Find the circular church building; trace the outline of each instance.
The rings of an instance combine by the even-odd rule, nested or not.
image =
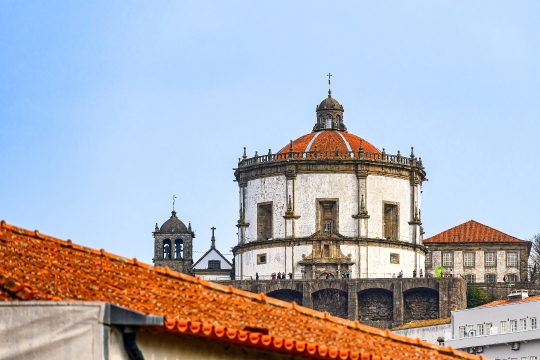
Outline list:
[[[349,133],[344,123],[343,106],[333,98],[330,90],[327,96],[316,109],[316,123],[311,132],[292,141],[278,152],[248,158],[245,153],[235,169],[235,176],[239,186],[238,245],[233,249],[236,279],[269,278],[272,273],[284,273],[296,279],[332,278],[347,276],[354,278],[372,278],[391,277],[403,270],[408,276],[423,269],[426,250],[422,243],[420,202],[421,186],[426,176],[421,160],[415,157],[411,149],[411,156],[391,155],[358,136]]]

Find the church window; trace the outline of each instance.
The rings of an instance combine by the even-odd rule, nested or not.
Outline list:
[[[330,245],[326,244],[323,247],[323,257],[329,258],[330,256]]]
[[[486,274],[485,277],[485,282],[492,283],[492,282],[496,282],[496,275],[494,274]]]
[[[330,235],[338,230],[337,228],[337,224],[338,210],[337,201],[333,200],[318,200],[318,211],[319,219],[318,230],[322,230],[326,234]]]
[[[169,239],[165,239],[163,242],[163,259],[171,259],[171,242]]]
[[[484,254],[485,260],[485,266],[488,267],[495,267],[496,265],[496,253],[494,252],[485,252],[485,256]]]
[[[257,221],[257,228],[258,236],[259,240],[267,240],[272,238],[272,202],[268,202],[266,203],[262,203],[258,204]]]
[[[393,264],[399,264],[399,254],[395,253],[391,253],[390,256],[390,263]]]
[[[466,274],[465,277],[465,281],[468,283],[474,283],[475,281],[475,275],[471,274]]]
[[[257,257],[257,264],[266,264],[267,262],[266,253],[262,254],[258,254]]]
[[[209,260],[208,263],[208,269],[221,269],[221,261],[219,260]]]
[[[385,239],[398,240],[398,230],[399,220],[398,205],[390,203],[384,203],[384,216],[383,220],[384,236]]]
[[[332,117],[329,113],[326,118],[326,128],[327,128],[331,129],[332,127]]]
[[[474,267],[475,265],[475,253],[473,252],[465,252],[464,255],[464,266],[467,267]]]
[[[181,239],[176,239],[175,242],[175,259],[180,259],[182,258],[183,246],[183,240]]]
[[[517,252],[507,252],[507,267],[517,267],[518,261],[518,257]]]
[[[445,267],[452,267],[453,265],[453,256],[452,252],[444,252],[442,255],[442,266]]]

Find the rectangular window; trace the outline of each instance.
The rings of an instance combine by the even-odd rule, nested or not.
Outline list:
[[[520,319],[520,331],[526,331],[526,319],[524,318],[522,319]]]
[[[432,265],[432,253],[428,251],[428,252],[425,256],[425,266],[426,268],[430,268]]]
[[[475,281],[475,275],[471,274],[467,274],[466,276],[465,274],[465,281],[468,283],[474,283]]]
[[[491,335],[491,333],[492,323],[486,323],[485,326],[486,335]]]
[[[398,212],[398,205],[394,204],[384,203],[384,216],[383,220],[384,234],[385,239],[397,240],[398,238],[399,215]]]
[[[319,222],[318,229],[330,235],[333,233],[338,231],[337,224],[338,210],[337,201],[329,200],[319,200],[319,205],[318,209],[319,215]]]
[[[537,356],[531,356],[530,355],[529,360],[537,360]]]
[[[505,321],[501,321],[500,324],[500,334],[505,334],[506,332],[506,328],[507,322]]]
[[[517,267],[518,261],[518,256],[517,252],[507,252],[507,267]]]
[[[467,336],[470,337],[474,337],[475,335],[474,327],[473,325],[469,325],[467,331]]]
[[[209,260],[208,263],[208,269],[221,269],[221,261],[217,260]]]
[[[272,202],[264,203],[258,204],[257,219],[257,231],[259,240],[267,240],[272,238]]]
[[[518,325],[517,320],[510,320],[510,332],[513,333],[518,331]]]
[[[496,282],[496,275],[494,274],[486,274],[485,277],[485,282]]]
[[[477,334],[478,336],[482,336],[485,335],[484,330],[484,326],[483,324],[479,324],[477,330]]]
[[[516,282],[517,280],[517,275],[515,274],[511,274],[507,275],[507,281],[510,282]]]
[[[391,253],[390,256],[390,263],[393,264],[399,264],[399,254],[393,253]]]
[[[537,321],[536,317],[532,317],[534,318],[530,318],[530,322],[531,328],[532,330],[536,330],[537,328]]]
[[[495,267],[496,265],[496,253],[494,252],[485,252],[484,257],[485,255],[485,266],[488,267]]]
[[[453,265],[453,253],[451,252],[444,252],[442,255],[442,266],[445,267],[452,267]]]
[[[460,338],[464,338],[465,336],[465,326],[460,326],[459,329],[459,336]]]
[[[257,257],[257,264],[266,264],[267,262],[267,260],[266,253],[262,254],[258,254]]]
[[[473,252],[465,252],[464,255],[464,266],[467,267],[474,267],[475,265],[475,253]]]

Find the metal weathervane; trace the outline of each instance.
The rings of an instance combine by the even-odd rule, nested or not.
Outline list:
[[[174,212],[175,200],[177,197],[174,195],[172,196],[173,202],[173,210]]]

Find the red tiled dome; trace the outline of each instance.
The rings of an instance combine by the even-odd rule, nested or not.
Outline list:
[[[335,151],[337,146],[339,151],[358,151],[360,146],[360,139],[362,141],[364,152],[380,153],[380,150],[365,140],[357,136],[344,131],[328,130],[322,130],[324,131],[312,132],[301,137],[293,141],[293,152],[305,152],[314,151],[316,146],[318,152]],[[278,153],[284,153],[289,151],[289,145],[285,145]]]

